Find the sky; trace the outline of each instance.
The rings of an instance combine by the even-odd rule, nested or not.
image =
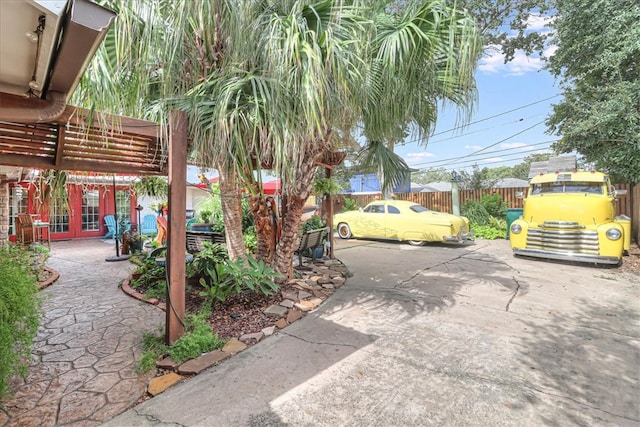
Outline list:
[[[396,145],[395,152],[404,158],[410,167],[420,169],[444,167],[448,170],[470,170],[475,163],[481,168],[485,167],[512,166],[522,162],[523,158],[534,153],[550,152],[548,148],[559,137],[547,133],[544,122],[552,111],[552,104],[561,101],[560,91],[554,77],[543,68],[545,62],[537,57],[530,58],[518,51],[515,59],[505,65],[501,54],[486,55],[481,59],[476,74],[478,97],[469,124],[461,128],[456,109],[451,107],[440,110],[434,134],[425,141],[410,133],[403,143]],[[543,21],[532,21],[529,28],[533,30],[541,28]],[[555,49],[552,45],[545,52],[546,56],[552,55]]]

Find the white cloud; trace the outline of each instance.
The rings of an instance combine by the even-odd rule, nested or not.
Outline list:
[[[478,69],[483,72],[490,74],[495,73],[505,74],[511,76],[519,76],[526,73],[540,70],[545,64],[544,60],[538,57],[527,57],[524,51],[518,50],[511,61],[505,64],[504,61],[504,56],[502,53],[494,51],[490,56],[484,57],[479,61]],[[499,49],[499,47],[494,48]]]
[[[426,152],[411,152],[404,155],[405,160],[409,165],[421,163],[420,162],[424,161],[424,159],[431,158],[437,156],[433,153],[429,152],[424,151]]]
[[[474,150],[478,150],[483,148],[483,147],[476,145],[465,145],[464,147],[465,149]]]
[[[527,31],[532,31],[545,33],[551,30],[546,26],[551,23],[555,20],[555,17],[547,16],[535,15],[531,14],[526,21]]]
[[[511,143],[504,143],[500,144],[500,147],[504,149],[508,149],[525,148],[529,148],[529,145],[525,143],[517,142],[513,142]]]

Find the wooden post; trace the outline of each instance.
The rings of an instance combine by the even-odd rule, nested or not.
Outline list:
[[[329,258],[334,259],[334,249],[333,226],[333,195],[330,193],[327,195],[328,199],[326,217],[326,222],[328,230],[328,234],[327,238],[329,243]],[[326,175],[327,179],[331,179],[332,175],[332,168],[326,168]]]
[[[185,112],[171,111],[169,118],[169,151],[168,164],[169,208],[168,233],[167,243],[168,247],[167,257],[168,279],[166,316],[166,344],[171,345],[184,334],[185,302],[185,271],[186,227],[186,181],[187,137],[187,118]]]

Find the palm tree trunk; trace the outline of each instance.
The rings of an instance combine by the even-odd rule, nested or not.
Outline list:
[[[283,187],[284,193],[288,194],[286,208],[284,211],[282,226],[282,235],[276,247],[276,255],[272,265],[275,270],[290,279],[293,277],[293,255],[298,246],[298,232],[302,219],[303,208],[305,203],[311,192],[316,168],[316,163],[320,158],[326,143],[329,139],[329,132],[326,137],[325,141],[321,141],[315,145],[310,144],[308,149],[309,153],[306,155],[302,165],[297,169],[295,182],[287,182],[283,183]]]
[[[242,230],[242,217],[241,192],[234,173],[218,168],[220,173],[219,180],[220,194],[224,220],[226,241],[228,253],[231,260],[235,260],[239,258],[245,258],[245,249]]]
[[[274,217],[274,211],[271,204],[276,202],[271,197],[265,198],[261,195],[251,197],[251,212],[254,218],[256,227],[257,247],[255,257],[262,260],[266,263],[271,263],[275,255],[277,240],[278,218]]]

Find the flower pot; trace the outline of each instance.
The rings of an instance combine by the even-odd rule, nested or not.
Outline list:
[[[310,248],[309,250],[309,254],[310,256],[313,260],[318,259],[322,259],[324,255],[324,248],[322,247],[317,247],[315,248]]]

